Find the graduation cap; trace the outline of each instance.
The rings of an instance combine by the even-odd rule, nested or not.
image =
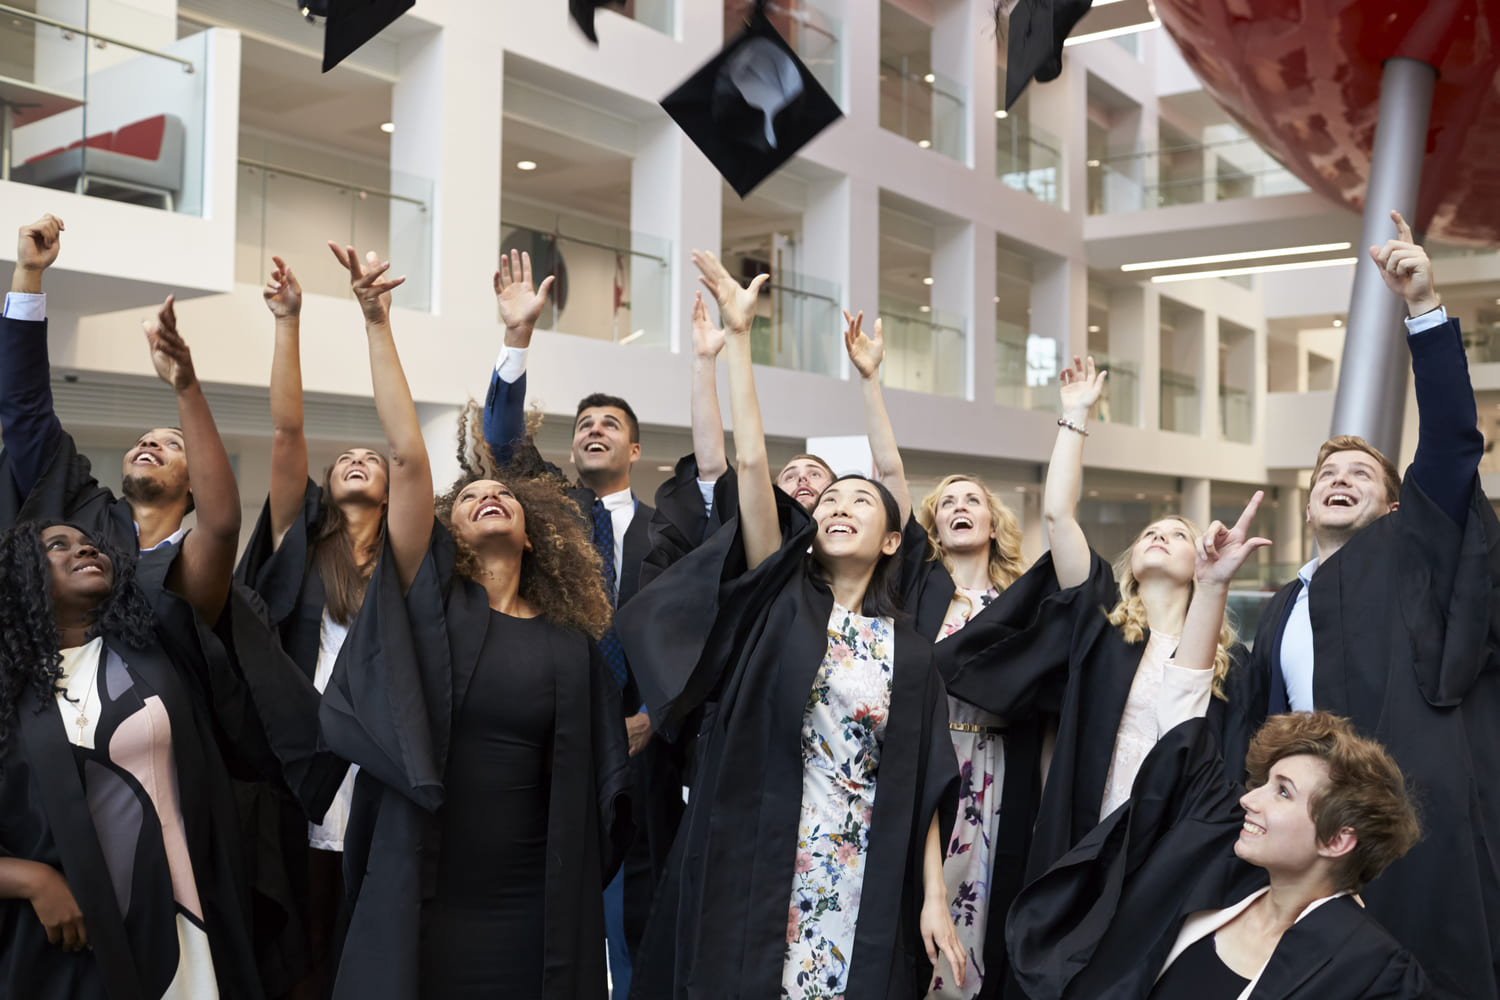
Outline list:
[[[748,20],[748,27],[660,104],[742,198],[841,115],[842,111],[770,22],[760,2]]]
[[[326,9],[327,17],[322,71],[326,73],[392,23],[402,14],[415,5],[415,0],[321,0]]]
[[[594,20],[597,9],[612,6],[623,7],[625,0],[569,0],[569,11],[571,18],[590,42],[597,45],[598,41],[594,25]]]
[[[1006,108],[1011,107],[1032,79],[1047,83],[1061,74],[1063,43],[1081,18],[1090,10],[1092,0],[1020,0],[1010,12],[1007,46]]]

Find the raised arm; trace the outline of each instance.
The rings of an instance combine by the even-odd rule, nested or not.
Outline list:
[[[391,291],[405,281],[405,277],[386,279],[390,263],[382,263],[372,250],[362,264],[353,246],[341,247],[330,241],[329,246],[338,260],[350,273],[351,287],[365,319],[374,401],[389,447],[390,475],[387,532],[402,590],[409,589],[430,545],[434,511],[432,472],[415,405],[396,348],[389,317]]]
[[[716,482],[728,469],[723,426],[717,391],[716,374],[716,358],[725,346],[725,331],[713,325],[700,292],[695,295],[692,332],[693,342],[691,405],[691,420],[694,455],[698,470],[698,479],[705,483]]]
[[[867,431],[875,473],[897,501],[902,525],[908,521],[912,506],[902,461],[892,426],[884,403],[879,373],[884,354],[881,319],[876,318],[871,335],[867,336],[861,331],[862,311],[853,317],[846,310],[843,314],[847,325],[844,336],[845,346],[852,363],[860,375]]]
[[[274,543],[277,547],[302,509],[308,472],[307,445],[304,430],[303,396],[300,363],[300,320],[301,290],[297,279],[281,257],[273,257],[274,269],[262,294],[275,320],[275,333],[269,395],[273,429],[268,507]]]
[[[1196,541],[1197,555],[1194,590],[1173,661],[1179,666],[1203,670],[1212,670],[1218,650],[1230,583],[1253,551],[1271,544],[1269,539],[1248,536],[1252,523],[1263,497],[1263,491],[1256,491],[1232,529],[1215,520]]]
[[[7,297],[4,320],[0,320],[0,429],[18,495],[26,497],[42,476],[63,432],[53,408],[42,282],[42,273],[58,259],[63,221],[49,214],[20,229],[11,292]]]
[[[234,470],[193,367],[190,350],[177,330],[173,296],[169,295],[158,313],[143,324],[156,373],[174,389],[197,522],[186,537],[168,580],[168,587],[185,597],[205,623],[216,622],[228,595],[240,534],[241,506]]]
[[[1458,325],[1443,313],[1427,253],[1415,243],[1411,229],[1397,211],[1390,216],[1397,229],[1396,237],[1380,247],[1368,248],[1389,290],[1405,299],[1409,314],[1407,343],[1411,352],[1419,425],[1417,450],[1411,467],[1411,476],[1433,502],[1459,525],[1465,521],[1484,448],[1483,437],[1477,426],[1477,410]]]
[[[1091,562],[1089,545],[1076,516],[1081,480],[1084,442],[1089,414],[1102,393],[1107,372],[1096,372],[1092,356],[1085,361],[1075,356],[1071,368],[1064,368],[1060,375],[1062,416],[1044,487],[1043,516],[1058,585],[1065,589],[1081,584],[1088,578]]]
[[[535,324],[545,306],[547,295],[554,279],[549,274],[535,290],[532,284],[532,267],[529,253],[512,252],[503,256],[492,281],[499,312],[506,329],[503,347],[492,374],[483,414],[484,436],[496,461],[503,465],[511,460],[516,444],[525,438],[525,363]]]
[[[750,331],[759,290],[769,276],[763,274],[755,277],[746,289],[739,286],[711,251],[693,251],[692,258],[700,273],[700,280],[715,297],[725,330],[734,435],[742,538],[748,566],[753,569],[780,548],[781,537],[765,443],[761,414],[754,382]]]

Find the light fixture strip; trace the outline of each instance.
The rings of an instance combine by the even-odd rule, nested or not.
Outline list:
[[[1201,279],[1330,267],[1355,264],[1359,260],[1358,256],[1332,259],[1252,266],[1182,273],[1167,275],[1158,275],[1151,278],[1152,283],[1165,283]]]
[[[1132,263],[1121,266],[1120,271],[1129,272],[1249,260],[1254,260],[1351,249],[1352,244],[1348,242],[1332,243],[1193,257]]]
[[[1144,32],[1160,26],[1161,22],[1155,18],[1146,22],[1109,29],[1066,38],[1063,43],[1064,47],[1068,47],[1085,43],[1133,34]]]

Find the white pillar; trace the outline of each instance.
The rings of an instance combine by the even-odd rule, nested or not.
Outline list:
[[[931,291],[932,315],[947,323],[957,323],[962,331],[962,340],[955,342],[956,335],[946,331],[934,330],[932,346],[932,390],[945,394],[972,400],[975,382],[973,359],[976,327],[975,271],[977,262],[976,228],[973,223],[938,225],[932,259],[932,274],[934,281]],[[993,339],[993,308],[976,315],[989,317],[985,325]],[[989,273],[993,275],[994,244],[991,238],[988,249]]]
[[[453,405],[417,403],[417,410],[431,467],[434,490],[438,494],[445,493],[461,472],[456,456],[457,432],[457,422],[461,409]]]
[[[1211,509],[1211,479],[1190,477],[1182,479],[1182,500],[1181,513],[1195,524],[1201,530],[1207,527],[1212,520]]]
[[[1275,512],[1274,562],[1298,567],[1306,560],[1303,545],[1304,526],[1306,514],[1306,493],[1299,486],[1280,487],[1277,492],[1277,505]]]

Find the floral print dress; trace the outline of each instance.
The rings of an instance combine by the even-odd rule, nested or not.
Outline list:
[[[781,997],[796,1000],[844,997],[857,924],[881,750],[892,693],[894,639],[891,619],[861,616],[835,604],[828,626],[828,648],[809,695],[801,732],[803,785],[795,871],[790,901]]]
[[[947,960],[940,958],[927,997],[948,1000],[975,997],[984,986],[983,954],[989,909],[990,881],[1000,821],[1000,808],[1004,777],[1004,738],[998,731],[1006,721],[973,705],[949,697],[950,735],[960,769],[959,809],[944,859],[944,880],[950,894],[950,910],[960,943],[967,953],[968,965],[963,988],[953,983]],[[939,642],[960,630],[971,619],[1000,595],[997,589],[978,590],[958,587],[939,635]]]

